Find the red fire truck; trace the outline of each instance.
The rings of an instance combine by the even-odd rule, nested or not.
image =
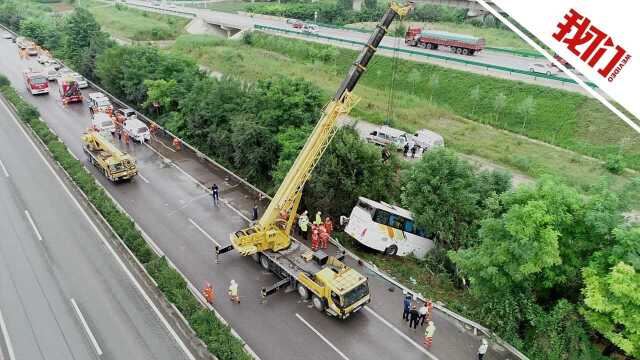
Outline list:
[[[64,76],[57,78],[58,86],[61,98],[64,105],[71,103],[83,101],[83,97],[77,82],[73,77],[69,76]]]
[[[30,69],[23,71],[23,75],[27,89],[34,95],[37,94],[49,94],[48,79],[45,73],[39,72],[35,72]]]

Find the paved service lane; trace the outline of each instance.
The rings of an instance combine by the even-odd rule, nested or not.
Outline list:
[[[90,167],[96,177],[193,284],[200,287],[206,281],[212,282],[218,295],[215,306],[263,360],[296,359],[422,359],[463,360],[472,358],[480,340],[441,314],[435,313],[440,335],[431,353],[421,348],[421,332],[410,332],[400,318],[401,296],[399,289],[389,292],[390,285],[372,273],[368,273],[373,300],[371,306],[345,321],[338,321],[315,311],[309,303],[300,301],[296,294],[280,292],[263,301],[260,296],[260,288],[275,282],[273,275],[264,272],[249,258],[243,258],[234,253],[227,254],[219,264],[214,263],[212,239],[224,245],[228,244],[229,233],[246,225],[245,220],[233,209],[224,205],[214,207],[210,198],[189,176],[172,165],[193,162],[179,153],[172,153],[173,162],[165,159],[148,145],[128,145],[127,150],[137,158],[140,172],[146,180],[138,179],[128,183],[114,185]],[[20,70],[36,61],[20,62],[12,44],[0,42],[0,52],[9,54],[0,58],[0,72],[6,73],[26,99],[38,107],[43,118],[65,142],[77,157],[84,159],[79,136],[89,124],[89,114],[85,105],[79,104],[62,107],[54,83],[52,95],[33,97],[21,89]],[[239,306],[231,303],[226,299],[226,289],[231,278],[239,283],[242,302]],[[241,196],[233,198],[223,191],[222,198],[237,204],[246,204],[251,201]],[[245,205],[239,211],[246,212],[251,208]],[[495,359],[505,358],[496,354]]]
[[[5,354],[8,360],[71,359],[113,359],[189,359],[163,325],[103,241],[102,237],[86,218],[83,212],[61,185],[9,113],[4,103],[0,103],[0,226],[0,324],[3,328],[0,334],[0,355]]]

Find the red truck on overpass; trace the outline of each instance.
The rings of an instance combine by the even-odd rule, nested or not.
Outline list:
[[[417,27],[410,27],[405,34],[405,44],[411,46],[416,46],[428,49],[437,49],[441,46],[445,46],[449,47],[451,52],[464,55],[472,55],[484,49],[485,45],[485,39],[467,35],[456,34],[441,31],[427,30]]]
[[[23,75],[27,88],[33,95],[38,94],[49,94],[48,79],[45,73],[39,72],[35,72],[30,69],[23,71]]]

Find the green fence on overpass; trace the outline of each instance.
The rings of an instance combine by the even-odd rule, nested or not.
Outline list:
[[[573,79],[553,75],[549,75],[541,73],[533,72],[526,70],[479,62],[477,61],[458,58],[435,53],[418,51],[410,49],[396,48],[382,45],[378,48],[401,53],[428,58],[436,59],[494,70],[508,73],[525,75],[534,78],[539,78],[557,81],[562,83],[577,84]],[[362,46],[366,44],[363,42],[340,38],[314,33],[309,33],[282,28],[260,25],[257,24],[253,26],[257,30],[273,31],[311,38],[324,39],[353,45]],[[585,82],[594,89],[597,86],[591,82]]]

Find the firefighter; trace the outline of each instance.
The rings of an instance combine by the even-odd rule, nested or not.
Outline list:
[[[122,131],[122,137],[125,145],[128,145],[129,143],[129,135],[127,131]]]
[[[324,226],[325,229],[328,234],[329,238],[332,234],[333,228],[333,224],[331,219],[330,217],[326,217],[325,219]]]
[[[215,294],[211,284],[207,282],[206,282],[204,287],[202,291],[202,293],[208,303],[212,305],[215,299]]]
[[[312,239],[311,243],[312,245],[312,250],[314,251],[318,250],[319,236],[318,226],[316,224],[312,224]]]
[[[319,227],[318,225],[319,232],[320,248],[325,249],[329,248],[328,247],[328,242],[329,236],[324,226],[320,225]]]
[[[149,131],[151,136],[155,136],[156,130],[157,132],[157,127],[156,123],[152,122],[151,123],[149,127]]]
[[[432,346],[433,340],[434,333],[435,335],[436,328],[433,322],[434,321],[429,321],[427,328],[425,329],[423,345],[429,350]]]
[[[180,151],[181,149],[181,141],[177,137],[173,139],[172,143],[176,151]]]
[[[230,299],[231,302],[238,304],[240,303],[240,299],[238,291],[238,285],[235,280],[231,280],[228,292]]]

